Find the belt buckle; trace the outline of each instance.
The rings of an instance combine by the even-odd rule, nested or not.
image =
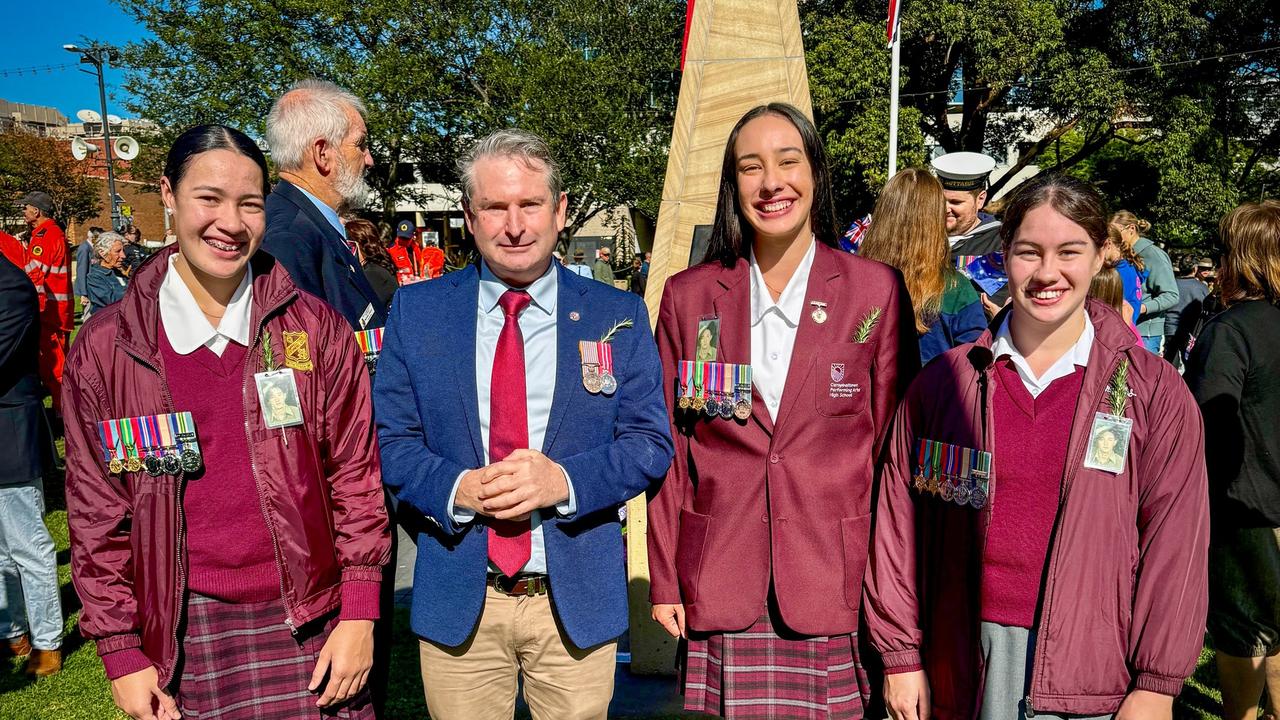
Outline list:
[[[535,582],[539,578],[527,578],[524,580],[525,584],[525,597],[533,597],[538,594],[535,587]]]

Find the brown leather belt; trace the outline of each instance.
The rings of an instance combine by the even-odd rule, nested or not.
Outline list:
[[[487,584],[497,591],[510,596],[522,596],[531,597],[548,593],[548,576],[540,574],[520,575],[514,578],[510,578],[498,573],[487,573]]]

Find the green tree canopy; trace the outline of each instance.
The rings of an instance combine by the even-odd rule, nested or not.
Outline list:
[[[28,192],[39,190],[49,193],[54,205],[54,218],[61,223],[80,222],[96,216],[104,204],[105,195],[103,182],[87,177],[82,166],[72,158],[67,142],[12,129],[0,133],[0,195],[10,207]]]
[[[570,198],[570,224],[573,229],[604,208],[620,203],[657,215],[675,101],[674,72],[678,57],[684,5],[666,0],[452,0],[425,3],[414,0],[370,0],[358,3],[333,0],[116,0],[155,36],[127,48],[134,111],[173,129],[208,121],[225,122],[260,136],[273,98],[298,79],[315,76],[331,80],[362,96],[371,111],[368,119],[376,166],[369,179],[388,211],[417,171],[427,181],[455,183],[454,161],[470,141],[500,127],[519,126],[545,136],[563,167]]]
[[[1018,147],[1012,172],[1034,164],[1044,172],[1071,172],[1100,183],[1116,207],[1124,206],[1156,223],[1158,237],[1186,246],[1207,243],[1218,216],[1236,202],[1276,186],[1275,168],[1280,160],[1280,43],[1277,30],[1278,5],[1270,0],[988,0],[915,0],[905,4],[902,25],[900,166],[924,161],[926,136],[946,151],[985,151],[1004,161],[1006,146]],[[885,3],[866,0],[818,0],[802,5],[815,110],[832,153],[846,164],[837,171],[838,193],[849,213],[868,208],[883,183],[886,170],[889,53],[885,45]]]

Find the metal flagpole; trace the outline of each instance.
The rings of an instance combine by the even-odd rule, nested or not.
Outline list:
[[[897,166],[899,99],[900,42],[899,22],[900,4],[897,0],[891,0],[890,8],[889,29],[891,44],[891,85],[889,131],[888,172],[888,178],[892,178],[896,174]]]

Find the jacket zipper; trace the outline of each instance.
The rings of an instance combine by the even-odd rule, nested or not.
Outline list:
[[[1056,575],[1059,547],[1057,536],[1064,516],[1070,489],[1088,446],[1087,438],[1076,451],[1068,456],[1062,480],[1062,486],[1057,514],[1055,518],[1055,527],[1048,570],[1045,575],[1046,579],[1046,590]],[[1034,690],[1047,655],[1044,645],[1039,639],[1045,637],[1044,630],[1047,626],[1052,605],[1050,593],[1046,592],[1044,603],[1036,631],[1037,638],[1032,665],[1032,677],[1025,700],[1027,718],[1035,717],[1033,702]],[[1104,377],[1108,379],[1113,376],[1125,354],[1121,352]],[[1073,417],[1073,425],[1068,441],[1068,449],[1078,437]],[[1093,396],[1088,407],[1096,409],[1100,396]]]
[[[172,640],[173,650],[169,667],[165,668],[166,673],[171,675],[175,668],[179,653],[179,628],[182,619],[184,607],[183,601],[186,591],[186,582],[184,557],[185,537],[185,513],[181,499],[186,477],[185,471],[180,471],[175,483],[174,505],[176,510],[177,534],[174,556],[177,568],[178,584],[174,599],[175,605],[174,621],[172,625]],[[169,412],[176,412],[167,381],[158,367],[126,347],[125,351],[158,376],[164,394],[165,406]]]
[[[279,575],[281,596],[285,612],[285,623],[292,635],[296,635],[298,631],[290,612],[285,579],[285,569],[277,533],[268,511],[264,489],[258,473],[249,413],[248,402],[244,407],[244,426],[249,449],[251,469],[260,502],[260,509],[272,540],[273,551]],[[266,325],[266,314],[255,332],[250,349],[250,358],[258,346],[261,331]],[[242,397],[247,397],[247,386],[253,365],[252,361],[247,361],[242,382]]]

